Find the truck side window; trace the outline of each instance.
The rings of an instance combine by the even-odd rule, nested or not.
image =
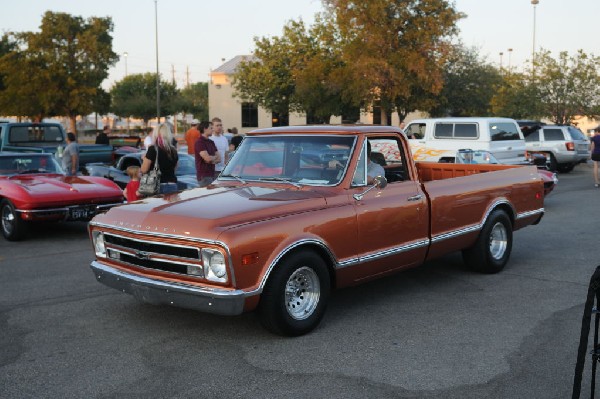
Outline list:
[[[385,176],[389,183],[392,183],[406,180],[408,177],[406,170],[406,165],[404,152],[400,141],[395,137],[376,136],[369,139],[372,148],[371,157],[371,161],[379,164],[383,166],[385,171]]]
[[[425,135],[426,124],[424,123],[413,123],[409,125],[408,125],[404,131],[409,139],[423,139]]]
[[[361,154],[358,162],[357,167],[354,173],[352,182],[352,186],[362,186],[366,185],[367,178],[366,175],[366,155],[367,147],[365,141],[361,150]]]

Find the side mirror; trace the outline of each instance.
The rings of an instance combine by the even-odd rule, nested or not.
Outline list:
[[[387,186],[388,182],[386,178],[381,176],[376,176],[373,180],[373,184],[362,193],[360,194],[354,194],[353,197],[356,201],[361,201],[364,196],[365,195],[374,188],[377,188],[381,190],[385,188]]]

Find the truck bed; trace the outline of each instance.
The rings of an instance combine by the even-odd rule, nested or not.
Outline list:
[[[422,183],[437,180],[441,180],[489,172],[521,167],[523,166],[511,165],[489,164],[465,164],[449,163],[427,162],[415,162],[419,174],[419,178]]]

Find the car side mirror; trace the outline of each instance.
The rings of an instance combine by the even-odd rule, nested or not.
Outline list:
[[[359,194],[354,194],[353,197],[356,201],[361,201],[364,196],[365,195],[370,191],[375,188],[381,190],[387,187],[388,182],[386,178],[382,176],[376,176],[373,180],[373,184],[364,191],[363,193]]]

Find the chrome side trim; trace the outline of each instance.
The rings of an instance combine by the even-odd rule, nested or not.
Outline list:
[[[479,224],[460,229],[446,233],[439,234],[432,237],[431,242],[436,243],[448,239],[457,237],[462,235],[481,230],[483,224]]]
[[[517,215],[517,219],[520,219],[545,213],[545,209],[543,208],[538,208],[540,209],[524,212],[520,213]]]
[[[388,249],[383,251],[373,253],[363,256],[359,258],[357,263],[364,263],[394,255],[411,250],[420,248],[428,246],[430,243],[430,239],[424,239],[412,243],[393,248]]]

